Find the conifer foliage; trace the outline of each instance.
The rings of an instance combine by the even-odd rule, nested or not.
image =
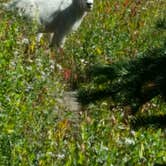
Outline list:
[[[87,104],[91,102],[105,98],[112,98],[116,105],[127,106],[131,106],[133,112],[136,112],[141,106],[157,96],[161,96],[165,101],[166,97],[166,41],[161,47],[157,48],[153,48],[148,50],[143,54],[131,59],[115,62],[111,64],[101,65],[93,65],[89,71],[91,79],[91,81],[89,85],[84,86],[80,89],[78,94],[78,98],[83,104]],[[162,19],[157,22],[156,27],[165,30],[165,21],[166,20]]]

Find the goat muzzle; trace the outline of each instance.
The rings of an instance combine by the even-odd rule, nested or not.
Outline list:
[[[93,6],[93,3],[88,2],[86,3],[87,7],[87,8],[89,11],[92,10]]]

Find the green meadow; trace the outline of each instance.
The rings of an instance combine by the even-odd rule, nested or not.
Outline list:
[[[148,120],[148,117],[166,114],[166,104],[158,96],[151,100],[139,111],[135,117],[126,117],[124,109],[118,107],[110,108],[110,103],[109,99],[105,99],[91,103],[75,111],[70,110],[61,100],[65,92],[79,89],[83,85],[89,84],[90,79],[86,71],[93,65],[98,64],[108,64],[138,57],[150,49],[163,47],[166,37],[166,32],[164,28],[160,28],[166,15],[166,0],[138,0],[134,1],[130,0],[95,0],[93,12],[88,13],[80,27],[76,32],[69,35],[65,44],[63,55],[49,49],[49,44],[46,36],[41,40],[40,44],[36,42],[36,24],[29,25],[24,19],[17,16],[13,13],[6,12],[0,9],[0,166],[154,166],[166,164],[166,124],[162,126],[154,124],[141,125],[141,123],[145,124],[143,120],[138,118],[141,116]],[[134,120],[137,121],[138,127],[133,127],[130,122]]]

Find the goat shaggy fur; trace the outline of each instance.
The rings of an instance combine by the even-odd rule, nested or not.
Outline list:
[[[50,33],[51,35],[51,41],[50,45],[53,46],[59,47],[63,47],[65,40],[66,35],[73,31],[75,31],[80,25],[84,17],[87,13],[87,12],[91,10],[93,6],[93,0],[14,0],[10,2],[3,5],[6,7],[4,8],[10,11],[16,11],[19,15],[24,16],[30,19],[31,20],[35,20],[42,28],[38,31],[41,33]]]

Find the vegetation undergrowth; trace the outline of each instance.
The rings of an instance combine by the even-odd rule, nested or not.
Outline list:
[[[67,39],[63,57],[53,53],[48,49],[48,43],[44,38],[39,45],[36,42],[36,24],[31,25],[27,24],[23,18],[16,17],[13,13],[7,13],[0,9],[0,165],[5,166],[44,166],[48,165],[53,166],[79,166],[77,165],[94,166],[103,165],[107,166],[140,165],[151,166],[159,164],[162,165],[166,164],[166,140],[165,142],[166,132],[165,125],[160,126],[160,122],[153,124],[155,118],[149,119],[149,117],[155,116],[165,115],[166,111],[166,105],[157,98],[152,100],[145,110],[140,111],[141,119],[136,119],[133,126],[129,122],[125,120],[125,114],[122,108],[118,107],[110,109],[109,101],[105,100],[89,104],[88,106],[77,111],[70,111],[61,101],[64,91],[78,88],[83,83],[89,82],[89,78],[86,74],[86,69],[92,65],[105,63],[109,64],[126,59],[138,57],[149,49],[158,48],[162,46],[166,36],[165,29],[162,29],[165,16],[165,10],[166,2],[163,0],[140,1],[124,0],[106,0],[102,1],[95,1],[94,10],[86,18],[78,31]]]

